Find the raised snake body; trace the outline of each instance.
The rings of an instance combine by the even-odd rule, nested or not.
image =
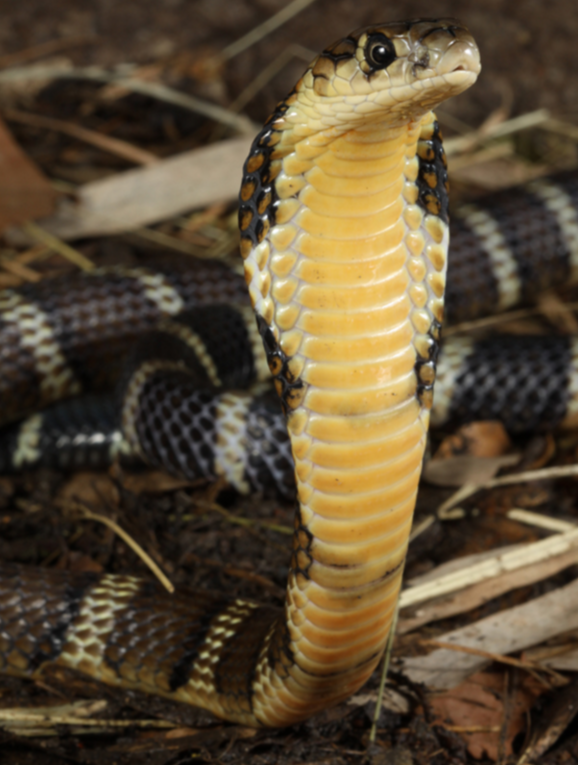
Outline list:
[[[456,21],[435,19],[370,27],[356,32],[322,52],[264,126],[245,164],[239,216],[246,278],[269,365],[285,411],[295,465],[298,505],[286,601],[282,611],[249,602],[205,595],[165,597],[157,586],[134,577],[85,575],[76,577],[6,565],[0,567],[0,670],[14,674],[33,674],[51,662],[76,669],[108,683],[156,693],[206,708],[227,719],[251,725],[289,725],[347,697],[368,678],[381,657],[391,624],[399,589],[429,421],[443,303],[448,240],[446,171],[441,139],[432,107],[472,85],[480,68],[477,49],[467,30]],[[127,386],[123,416],[129,430],[142,398],[179,409],[179,364],[167,350],[162,367],[151,374],[143,360]],[[30,344],[30,354],[54,364],[54,355]],[[7,310],[21,319],[22,308],[16,295]]]

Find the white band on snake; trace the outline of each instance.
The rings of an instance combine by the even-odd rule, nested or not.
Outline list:
[[[388,638],[400,586],[430,415],[443,308],[448,239],[447,180],[441,136],[432,108],[473,84],[480,69],[478,50],[467,29],[453,19],[434,19],[378,25],[357,31],[324,50],[273,114],[254,143],[244,169],[239,218],[246,279],[275,385],[286,413],[295,467],[298,500],[292,558],[283,611],[238,599],[165,595],[154,585],[133,577],[84,575],[76,578],[7,565],[0,567],[0,671],[33,675],[50,663],[70,667],[108,683],[159,694],[207,708],[223,718],[251,725],[290,725],[346,698],[364,683],[379,662]],[[174,398],[175,363],[166,361],[168,382],[142,374],[126,405],[145,393],[161,404]],[[204,348],[200,331],[192,334],[197,351]]]

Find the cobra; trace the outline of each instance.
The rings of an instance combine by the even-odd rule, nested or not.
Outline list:
[[[284,608],[279,610],[243,600],[178,594],[168,599],[156,586],[131,576],[69,576],[5,565],[0,576],[0,670],[14,674],[35,674],[50,664],[73,668],[111,684],[159,694],[205,708],[226,719],[249,725],[288,726],[348,697],[367,680],[382,656],[396,607],[428,427],[443,306],[448,241],[447,178],[440,132],[432,108],[473,84],[480,69],[478,49],[467,29],[454,19],[433,19],[378,25],[359,30],[324,50],[258,134],[245,165],[239,216],[246,279],[271,372],[285,412],[294,460],[298,499],[292,556]]]

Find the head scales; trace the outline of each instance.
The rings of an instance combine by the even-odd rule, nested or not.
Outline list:
[[[325,49],[312,63],[285,103],[290,106],[280,122],[274,123],[275,128],[296,127],[300,124],[323,130],[333,127],[339,132],[384,119],[391,126],[414,121],[441,102],[467,89],[475,80],[481,68],[478,48],[468,30],[456,19],[422,19],[406,22],[396,22],[362,28]],[[390,48],[393,58],[387,66],[378,69],[371,62],[371,41],[382,38]]]

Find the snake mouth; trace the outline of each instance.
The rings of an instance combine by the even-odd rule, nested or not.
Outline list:
[[[466,73],[477,77],[481,69],[480,57],[478,48],[474,43],[467,40],[458,40],[450,45],[437,64],[436,69],[437,74],[446,76],[456,73]]]
[[[466,67],[460,66],[442,75],[444,82],[452,87],[452,89],[464,89],[468,87],[476,80],[478,73]],[[457,91],[454,90],[452,95],[455,95]]]

